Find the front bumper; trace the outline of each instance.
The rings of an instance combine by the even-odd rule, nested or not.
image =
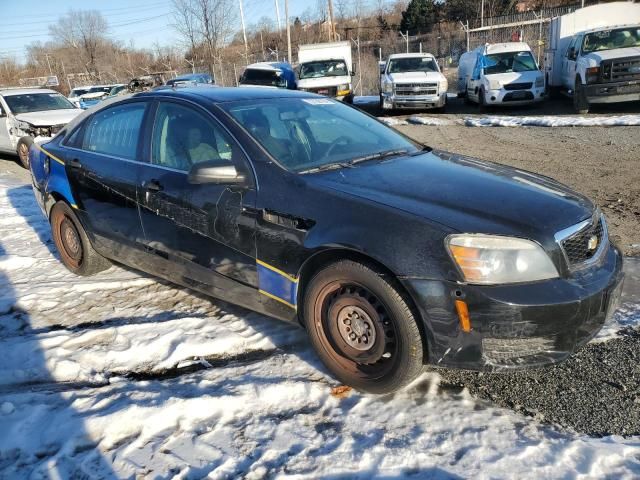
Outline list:
[[[541,88],[534,88],[526,90],[507,90],[503,89],[495,90],[488,90],[485,95],[485,103],[489,105],[526,105],[541,102],[545,99],[545,90],[542,86]]]
[[[434,95],[400,95],[383,93],[383,109],[418,109],[441,108],[445,106],[447,95],[445,92]]]
[[[564,360],[595,336],[615,309],[620,296],[623,279],[621,253],[612,245],[600,265],[574,274],[569,278],[561,278],[525,284],[497,286],[479,286],[432,280],[402,279],[403,283],[415,300],[422,317],[427,339],[428,363],[440,366],[477,370],[509,370],[553,364]],[[455,307],[454,299],[461,299],[467,302],[472,329],[469,333],[462,332]]]
[[[610,83],[587,84],[586,89],[586,95],[589,103],[617,103],[631,101],[640,101],[640,80],[634,80],[630,81]]]

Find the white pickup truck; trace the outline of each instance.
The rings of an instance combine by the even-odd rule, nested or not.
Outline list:
[[[547,84],[552,90],[558,90],[572,97],[575,111],[582,114],[588,113],[591,104],[640,101],[640,4],[628,2],[614,2],[579,9],[572,13],[551,19],[549,33],[549,47],[545,54],[545,64]]]
[[[298,65],[296,70],[298,77],[298,89],[336,98],[351,104],[353,100],[352,77],[354,73],[352,65],[352,55],[350,42],[332,42],[327,43],[300,45],[298,53]]]
[[[380,65],[380,106],[381,110],[402,109],[436,109],[444,112],[446,105],[448,82],[442,73],[434,56],[428,53],[391,54],[387,61]]]

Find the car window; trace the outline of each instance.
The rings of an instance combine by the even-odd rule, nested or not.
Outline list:
[[[111,107],[96,113],[88,122],[83,139],[82,148],[89,151],[106,154],[128,159],[135,159],[137,151],[139,139],[146,103],[136,102]]]
[[[194,164],[214,160],[232,162],[233,150],[233,142],[222,128],[205,115],[189,107],[169,102],[160,102],[154,122],[152,141],[152,148],[151,163],[184,171],[188,171]]]

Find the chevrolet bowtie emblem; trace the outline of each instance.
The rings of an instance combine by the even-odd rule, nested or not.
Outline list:
[[[598,245],[598,240],[597,236],[593,235],[595,236],[591,236],[588,241],[587,246],[590,251],[592,251],[596,249]]]

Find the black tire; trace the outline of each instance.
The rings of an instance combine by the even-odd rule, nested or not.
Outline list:
[[[59,201],[51,208],[50,219],[53,239],[62,261],[67,269],[80,276],[90,276],[107,269],[111,266],[111,262],[97,253],[93,248],[82,226],[74,212],[66,203]]]
[[[573,103],[574,109],[576,113],[584,115],[589,113],[589,104],[586,95],[586,91],[579,77],[576,79],[573,94]]]
[[[29,169],[29,151],[34,142],[33,137],[26,136],[19,139],[17,146],[17,154],[21,164],[25,169]]]
[[[480,113],[486,113],[488,108],[485,102],[485,97],[484,90],[480,88],[478,99],[478,109]]]
[[[358,262],[343,260],[326,267],[315,274],[306,288],[303,304],[304,320],[312,345],[326,367],[343,383],[365,392],[380,394],[396,391],[414,380],[422,371],[425,354],[422,337],[414,314],[407,301],[395,285],[395,281],[373,268]]]
[[[379,96],[379,109],[381,113],[384,113],[384,110],[383,106],[384,102],[383,96],[381,93]]]

